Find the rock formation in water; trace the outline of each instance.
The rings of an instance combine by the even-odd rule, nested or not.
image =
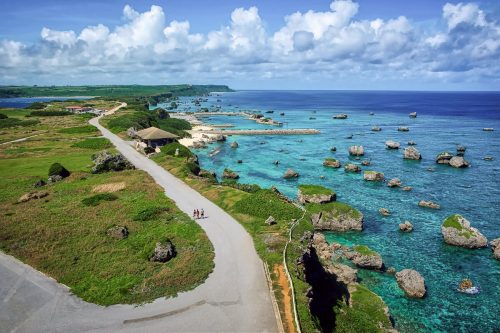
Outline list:
[[[454,214],[446,218],[442,223],[441,230],[444,240],[448,244],[468,248],[479,248],[487,246],[487,241],[486,237],[479,232],[476,228],[471,227],[470,222],[462,216],[458,214]]]

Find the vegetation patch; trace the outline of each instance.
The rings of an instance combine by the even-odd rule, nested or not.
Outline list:
[[[61,116],[66,116],[73,115],[73,113],[68,111],[33,111],[28,115],[31,117],[42,117]]]
[[[299,185],[298,187],[302,194],[305,195],[333,195],[334,193],[333,191],[325,187],[318,185]]]
[[[378,253],[374,251],[367,246],[363,245],[357,245],[353,247],[354,251],[355,251],[362,255],[369,256],[373,256],[378,255]]]
[[[444,220],[443,225],[443,227],[450,228],[454,228],[460,231],[464,229],[460,223],[459,222],[459,218],[462,216],[458,214],[454,214],[449,216]]]
[[[238,201],[234,206],[234,210],[237,212],[265,219],[272,215],[281,220],[289,220],[301,217],[301,210],[280,198],[272,190],[264,189],[256,192],[242,200]]]
[[[82,200],[82,203],[86,206],[96,206],[100,204],[101,202],[106,201],[114,201],[118,199],[119,198],[115,195],[111,193],[100,193],[86,198]]]
[[[39,123],[41,123],[37,120],[23,120],[15,118],[3,118],[5,119],[0,119],[0,129],[15,127],[26,127],[35,125]]]
[[[322,211],[326,211],[331,212],[335,218],[342,215],[348,215],[354,218],[358,218],[362,215],[360,211],[353,207],[345,203],[339,202],[331,202],[324,204],[314,204],[316,203],[307,204],[306,207],[307,211],[311,214],[318,213]]]
[[[72,145],[72,147],[87,149],[100,150],[110,148],[113,146],[111,142],[106,138],[88,138],[84,140],[83,140]]]
[[[175,156],[175,153],[177,149],[178,151],[178,157],[185,157],[185,158],[194,156],[194,154],[186,147],[176,142],[175,142],[168,144],[161,147],[161,152],[167,155],[171,156]]]
[[[133,217],[134,222],[135,221],[147,221],[155,219],[163,213],[168,211],[170,210],[166,207],[161,207],[156,206],[152,207],[149,207],[143,210],[142,210]]]
[[[59,130],[60,133],[71,134],[86,134],[93,133],[98,131],[96,127],[89,125],[85,125],[87,126],[80,126],[76,127],[64,128]]]
[[[64,178],[69,176],[70,174],[70,172],[63,166],[59,163],[53,163],[50,167],[48,172],[48,176],[60,176]]]

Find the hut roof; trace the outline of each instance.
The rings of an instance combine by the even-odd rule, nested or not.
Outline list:
[[[139,131],[137,132],[137,136],[144,140],[152,140],[169,139],[173,139],[178,138],[178,136],[169,132],[163,130],[155,127],[151,127]]]

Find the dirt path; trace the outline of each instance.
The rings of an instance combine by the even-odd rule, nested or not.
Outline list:
[[[285,328],[288,333],[294,333],[296,332],[294,324],[294,320],[292,306],[291,291],[286,276],[283,265],[274,265],[274,272],[278,278],[278,282],[281,288],[283,296],[284,312],[284,316],[283,320],[285,325]]]

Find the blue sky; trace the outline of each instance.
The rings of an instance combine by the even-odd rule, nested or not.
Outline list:
[[[239,89],[397,89],[420,90],[500,90],[500,2],[495,0],[464,2],[433,0],[408,1],[386,0],[346,0],[324,1],[317,0],[233,1],[131,1],[111,0],[63,1],[2,1],[0,13],[0,84],[103,84],[128,83],[151,84],[176,83],[223,83]]]

